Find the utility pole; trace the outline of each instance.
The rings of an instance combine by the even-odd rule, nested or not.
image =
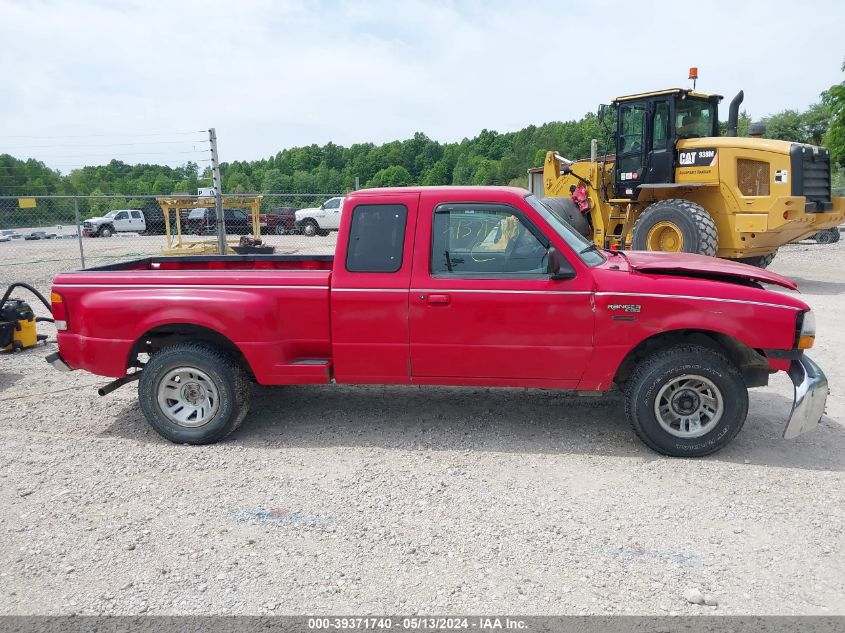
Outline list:
[[[80,223],[79,207],[79,203],[78,198],[74,198],[75,221],[77,234],[78,243],[80,252],[81,268],[85,269],[85,261],[83,244]]]
[[[219,164],[216,133],[215,128],[209,128],[209,139],[211,151],[211,163],[215,193],[215,203],[217,231],[219,254],[225,255],[227,251],[225,222],[222,201],[222,185]]]

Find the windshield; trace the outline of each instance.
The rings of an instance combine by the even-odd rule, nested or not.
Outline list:
[[[560,215],[545,205],[531,193],[525,199],[540,216],[548,222],[555,231],[575,252],[584,263],[590,266],[595,266],[606,261],[604,254],[595,245],[580,234]]]
[[[111,218],[113,218],[120,212],[116,210],[115,211],[111,211],[107,213],[106,213],[104,217]]]
[[[713,135],[714,107],[709,101],[691,98],[677,100],[676,115],[676,129],[678,138],[694,138],[707,137]]]

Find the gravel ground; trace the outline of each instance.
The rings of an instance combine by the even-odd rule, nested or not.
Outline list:
[[[0,359],[0,614],[398,613],[643,614],[845,614],[845,475],[845,369],[836,362],[845,342],[845,242],[830,246],[803,244],[783,248],[772,269],[797,278],[818,319],[819,338],[812,356],[828,373],[832,388],[826,416],[817,430],[788,442],[779,437],[791,403],[791,383],[783,375],[752,393],[749,420],[731,446],[701,461],[663,458],[643,447],[626,425],[619,395],[584,400],[545,391],[337,386],[255,389],[253,409],[244,426],[224,443],[206,447],[175,446],[162,440],[144,423],[132,385],[101,399],[94,391],[104,380],[84,373],[60,374],[42,361],[54,344]],[[19,264],[2,272],[47,288],[52,264]],[[67,244],[40,244],[38,248],[66,249]]]

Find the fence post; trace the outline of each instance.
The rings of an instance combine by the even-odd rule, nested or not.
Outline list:
[[[211,148],[211,163],[215,192],[215,200],[217,232],[219,253],[224,256],[227,250],[225,220],[222,203],[222,187],[217,148],[217,140],[215,128],[209,128],[209,140]]]
[[[81,268],[86,268],[85,261],[83,243],[81,231],[79,209],[78,198],[74,198],[75,220],[79,249],[80,252]]]

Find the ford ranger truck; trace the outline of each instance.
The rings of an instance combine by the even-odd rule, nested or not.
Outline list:
[[[651,449],[670,456],[703,456],[723,448],[740,431],[749,409],[748,389],[766,385],[772,372],[786,371],[794,384],[794,403],[783,433],[786,439],[815,428],[823,413],[829,387],[823,372],[805,355],[816,337],[813,312],[798,296],[769,290],[766,285],[795,290],[797,284],[782,275],[739,263],[684,253],[603,251],[582,237],[557,214],[524,189],[491,187],[418,187],[355,191],[345,200],[335,256],[275,255],[154,257],[57,275],[52,290],[52,309],[58,331],[58,351],[47,358],[58,369],[79,369],[115,379],[100,390],[101,395],[136,379],[141,409],[154,430],[175,443],[205,444],[222,440],[243,422],[250,405],[250,381],[263,385],[332,384],[441,385],[556,389],[594,396],[617,386],[624,392],[625,414],[637,436]]]

